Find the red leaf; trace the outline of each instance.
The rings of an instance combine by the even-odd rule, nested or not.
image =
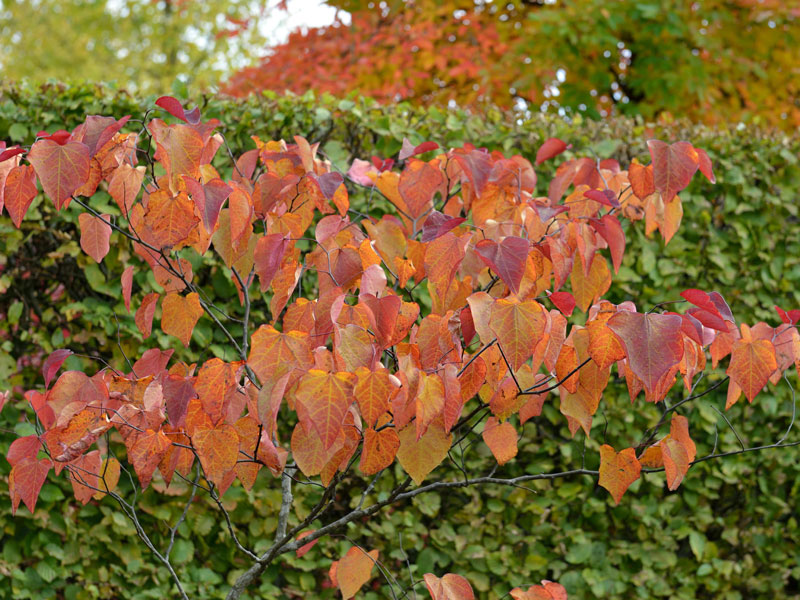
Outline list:
[[[233,189],[218,178],[213,179],[206,184],[202,184],[198,181],[188,176],[183,177],[189,192],[202,217],[204,226],[209,233],[213,233],[223,204],[233,191]]]
[[[584,197],[600,203],[607,206],[614,207],[619,207],[620,204],[616,194],[611,190],[607,189],[601,190],[595,189],[593,190],[589,190],[584,193]]]
[[[454,155],[455,160],[463,169],[478,195],[482,195],[485,188],[488,182],[489,174],[491,173],[492,165],[491,157],[485,152],[475,149],[467,153],[459,153]]]
[[[261,291],[266,292],[275,276],[279,270],[289,242],[282,233],[273,233],[260,238],[257,243],[254,254],[254,259],[256,271],[259,275]]]
[[[296,557],[301,558],[315,545],[316,545],[320,538],[318,538],[310,542],[299,547],[296,551]],[[298,534],[297,538],[297,542],[298,541],[314,533],[317,530],[308,530]]]
[[[713,170],[712,163],[706,151],[698,148],[695,148],[698,158],[698,163],[699,169],[703,174],[712,184],[717,182]]]
[[[52,352],[44,362],[42,368],[42,373],[45,380],[45,387],[48,388],[53,377],[63,364],[67,357],[74,353],[68,349],[59,349]]]
[[[619,503],[625,492],[631,484],[639,478],[641,470],[641,466],[635,455],[633,448],[626,448],[618,453],[609,445],[603,444],[600,449],[601,456],[598,485],[608,490],[614,499],[615,505]]]
[[[538,149],[535,162],[537,166],[543,162],[560,154],[572,146],[568,145],[563,141],[557,138],[550,138],[542,144],[542,146]]]
[[[331,200],[340,186],[343,182],[343,178],[341,174],[337,172],[330,172],[317,176],[316,181],[319,187],[326,199]]]
[[[448,216],[433,209],[423,225],[421,241],[424,243],[431,242],[466,221],[466,218],[457,218]]]
[[[682,319],[675,315],[648,314],[620,311],[613,315],[607,322],[608,326],[620,337],[625,346],[630,368],[637,377],[642,380],[647,390],[653,392],[663,375],[679,362],[683,355],[684,350],[681,332]]]
[[[783,322],[787,324],[794,325],[800,322],[800,309],[795,309],[786,311],[776,305],[775,309]]]
[[[571,316],[576,305],[576,302],[573,296],[568,292],[553,292],[548,297],[559,310],[566,316]]]
[[[592,219],[591,222],[595,230],[601,235],[608,245],[611,255],[615,273],[618,273],[620,267],[623,259],[626,245],[626,240],[620,223],[615,215],[607,214],[600,219]]]
[[[197,124],[200,120],[200,116],[199,107],[195,107],[192,111],[185,111],[184,107],[176,98],[168,96],[162,96],[156,100],[155,104],[168,112],[175,117],[190,124]]]
[[[95,156],[120,130],[130,119],[129,115],[117,120],[112,117],[108,117],[93,115],[89,115],[81,125],[75,130],[74,135],[75,139],[83,143],[89,148],[90,156]]]
[[[130,312],[130,304],[132,288],[134,265],[129,265],[124,271],[121,277],[121,283],[124,303],[127,311]]]
[[[43,459],[39,460],[29,457],[23,459],[12,467],[8,482],[12,505],[12,514],[15,514],[21,500],[29,510],[32,514],[33,512],[41,489],[52,466],[50,459]]]
[[[676,194],[687,187],[698,167],[698,160],[696,151],[690,143],[681,141],[670,145],[658,140],[651,140],[647,143],[652,159],[654,184],[656,191],[661,192],[664,204],[669,203]]]
[[[27,151],[23,148],[18,146],[14,146],[4,150],[0,154],[0,163],[15,156],[25,153]]]
[[[140,306],[135,315],[135,323],[145,339],[150,336],[152,329],[152,323],[157,302],[159,297],[159,293],[149,293],[144,298]]]
[[[358,547],[351,547],[335,568],[335,574],[336,584],[341,591],[343,600],[350,600],[371,577],[371,573],[378,559],[379,553],[376,549],[368,552]]]
[[[482,240],[476,244],[475,248],[482,261],[500,277],[513,293],[517,293],[525,271],[525,265],[529,248],[528,240],[518,237],[508,236],[498,243],[493,240]]]
[[[401,151],[400,151],[398,159],[402,161],[410,157],[415,156],[430,151],[438,149],[439,145],[435,142],[431,141],[424,142],[418,145],[414,146],[408,139],[404,137]]]
[[[6,458],[12,467],[21,461],[26,458],[36,458],[38,453],[42,446],[42,444],[38,436],[34,435],[30,435],[15,439],[9,447]]]

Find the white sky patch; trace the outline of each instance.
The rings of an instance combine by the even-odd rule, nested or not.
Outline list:
[[[290,0],[287,11],[269,10],[261,24],[261,31],[268,40],[269,45],[276,45],[286,42],[290,33],[297,29],[304,29],[327,26],[334,22],[336,15],[336,9],[326,5],[322,0]],[[339,17],[343,22],[349,23],[350,19],[348,13],[340,10]]]

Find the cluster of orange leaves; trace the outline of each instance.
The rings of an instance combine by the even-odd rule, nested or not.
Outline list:
[[[245,311],[256,301],[268,305],[271,322],[259,323],[238,348],[241,360],[210,359],[203,364],[169,363],[173,351],[147,350],[127,374],[107,368],[92,375],[67,370],[52,382],[70,351],[58,349],[44,364],[45,390],[26,393],[44,432],[15,440],[8,453],[13,509],[23,501],[32,512],[48,471],[69,470],[77,501],[85,503],[115,489],[120,463],[105,454],[104,435],[122,443],[143,489],[157,472],[168,487],[176,471],[186,477],[198,459],[206,478],[222,493],[237,480],[249,490],[263,466],[279,477],[290,457],[307,477],[319,476],[325,486],[357,456],[361,473],[372,476],[396,461],[418,485],[447,457],[466,406],[485,405],[491,413],[481,435],[500,465],[516,457],[521,425],[539,415],[552,390],[573,434],[582,428],[587,436],[613,368],[626,380],[632,402],[643,390],[647,402],[663,401],[678,376],[688,390],[705,365],[707,348],[714,367],[730,354],[728,406],[743,392],[749,401],[800,358],[799,311],[781,312],[783,326],[737,324],[720,294],[688,289],[681,295],[694,306],[683,313],[638,312],[632,301],[616,305],[602,299],[624,258],[625,238],[620,220],[644,220],[647,232],[659,230],[668,241],[678,227],[682,213],[679,195],[697,170],[714,180],[708,156],[688,143],[649,142],[653,163],[622,168],[615,160],[569,159],[560,165],[545,198],[535,195],[536,169],[527,159],[465,146],[420,159],[437,145],[404,146],[402,171],[387,169],[391,161],[356,161],[347,175],[353,187],[373,188],[392,203],[397,212],[352,222],[348,186],[307,140],[261,142],[238,159],[227,181],[210,163],[223,142],[214,126],[167,97],[158,103],[181,122],[149,121],[157,170],[138,164],[137,148],[144,133],[121,133],[126,121],[92,116],[72,132],[43,133],[31,148],[5,148],[0,155],[0,200],[18,227],[37,191],[36,180],[59,209],[104,187],[119,206],[122,220],[86,210],[80,214],[81,246],[98,263],[108,251],[113,226],[129,236],[141,261],[128,265],[119,281],[126,308],[131,309],[134,270],[151,269],[163,291],[140,298],[134,321],[147,339],[160,301],[162,330],[188,346],[197,320],[218,314],[193,286],[191,263],[178,254],[187,247],[203,256],[212,249],[229,272]],[[601,447],[599,479],[617,503],[643,467],[664,468],[669,489],[677,488],[696,455],[685,418],[675,415],[668,435],[646,449]],[[292,299],[305,272],[317,272],[313,296]],[[566,144],[553,138],[540,148],[536,164],[564,152]],[[458,597],[435,591],[461,582],[425,579],[434,597]],[[587,316],[584,324],[567,325],[575,307]],[[519,590],[515,598],[540,598],[544,592]]]

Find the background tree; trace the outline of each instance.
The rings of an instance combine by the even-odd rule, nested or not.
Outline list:
[[[491,2],[464,0],[372,3],[364,0],[332,0],[327,3],[350,12],[350,22],[293,34],[287,43],[273,49],[259,64],[240,71],[226,86],[228,93],[243,94],[262,89],[318,90],[340,94],[355,91],[392,102],[401,99],[444,102],[452,100],[463,106],[486,100],[510,107],[518,98],[545,110],[579,112],[595,117],[616,113],[641,114],[649,118],[664,112],[710,122],[741,119],[790,127],[800,126],[800,92],[795,49],[800,43],[800,6],[799,2],[735,0],[608,2],[601,0],[570,0],[555,2]]]
[[[216,83],[233,68],[243,65],[266,41],[259,26],[268,3],[262,0],[33,0],[3,0],[0,4],[0,33],[4,40],[4,50],[0,59],[2,78],[17,81],[25,79],[41,82],[50,79],[66,81],[116,82],[121,86],[145,92],[170,90],[176,81],[202,90]]]

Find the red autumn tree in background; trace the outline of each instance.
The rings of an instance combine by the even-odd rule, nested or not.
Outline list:
[[[484,2],[480,0],[427,0],[376,2],[360,0],[330,0],[326,3],[349,12],[350,20],[340,19],[330,26],[292,34],[286,43],[271,49],[260,63],[239,72],[223,87],[225,92],[239,96],[267,89],[303,93],[309,89],[341,95],[353,92],[385,101],[454,102],[463,107],[488,102],[509,108],[519,98],[535,109],[580,111],[594,117],[613,113],[641,114],[649,118],[664,112],[710,122],[749,120],[792,128],[800,125],[800,104],[795,50],[800,44],[800,2],[736,0],[613,2],[590,0]]]
[[[781,324],[738,324],[721,294],[689,288],[660,306],[615,305],[603,298],[625,256],[626,230],[641,226],[670,240],[683,215],[680,194],[697,171],[715,180],[707,153],[687,142],[649,141],[650,165],[584,157],[562,161],[545,197],[535,196],[536,169],[528,160],[468,146],[442,151],[434,143],[406,144],[396,159],[356,161],[344,178],[301,136],[292,142],[254,140],[257,147],[224,168],[213,158],[225,142],[216,127],[168,96],[157,101],[174,122],[91,116],[72,132],[43,133],[30,148],[4,148],[0,156],[1,202],[19,227],[40,186],[59,210],[79,210],[80,246],[97,262],[103,261],[112,242],[129,244],[133,254],[110,275],[145,340],[160,310],[160,329],[189,347],[198,321],[205,318],[226,337],[225,352],[196,365],[172,360],[172,352],[153,347],[132,363],[121,349],[119,364],[104,358],[93,373],[60,369],[71,353],[66,347],[53,353],[42,366],[44,388],[27,392],[37,433],[17,439],[9,448],[11,504],[32,510],[49,471],[66,472],[79,503],[115,501],[148,549],[170,574],[180,596],[188,598],[180,572],[170,559],[175,533],[201,494],[217,504],[243,566],[227,596],[238,599],[282,554],[306,554],[315,543],[354,521],[380,517],[380,510],[424,494],[465,487],[507,486],[579,476],[593,477],[618,502],[643,472],[664,472],[668,489],[677,490],[693,463],[746,452],[793,446],[790,427],[780,439],[728,452],[714,448],[698,457],[686,414],[693,402],[727,383],[727,409],[744,395],[749,403],[800,363],[799,310],[776,309]],[[500,468],[517,456],[520,431],[556,401],[572,435],[583,435],[584,455],[570,469],[504,477]],[[591,441],[593,419],[614,371],[627,388],[635,411],[645,413],[651,403],[664,407],[639,441],[604,436],[602,445]],[[232,524],[222,497],[232,487],[281,490],[276,538],[249,544]],[[170,545],[156,548],[136,503],[150,487],[169,493],[174,482],[186,483],[186,509],[170,528]],[[330,580],[350,599],[386,561],[356,544],[330,567]],[[423,579],[434,600],[474,598],[470,583],[457,574],[428,574]],[[495,462],[484,475],[463,471],[464,442],[486,444]],[[210,272],[228,277],[237,291],[237,312],[220,309]],[[320,500],[304,514],[294,513],[294,482],[320,487]],[[560,584],[547,582],[509,593],[515,599],[567,597]],[[535,164],[558,157],[567,144],[553,138],[540,147]],[[354,502],[334,510],[338,488],[346,482],[359,486]],[[713,370],[726,363],[725,376],[700,387],[709,357]],[[117,205],[100,212],[93,201],[98,189],[106,189]],[[163,291],[141,295],[135,281],[152,276]],[[395,579],[387,579],[392,594],[409,591]],[[690,303],[684,311],[673,311],[673,301]],[[684,398],[662,405],[670,391]]]

